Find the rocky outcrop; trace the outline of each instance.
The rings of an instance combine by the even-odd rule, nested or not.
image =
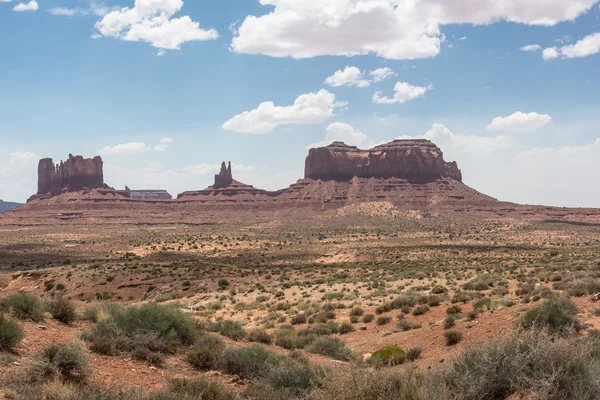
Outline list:
[[[215,181],[213,185],[203,190],[185,192],[178,195],[177,199],[197,202],[231,204],[236,202],[243,203],[264,202],[270,200],[275,193],[265,191],[246,184],[233,179],[232,173],[231,162],[226,165],[223,161],[219,175],[215,175]]]
[[[448,163],[444,161],[442,151],[434,144],[428,140],[420,139],[418,140],[395,140],[389,143],[377,146],[369,150],[362,150],[341,142],[335,142],[328,146],[310,149],[305,165],[305,178],[316,180],[327,180],[348,181],[354,177],[365,178],[399,178],[408,180],[412,182],[430,182],[442,178],[450,178],[462,183],[462,175],[455,161]]]
[[[74,156],[70,154],[68,160],[55,165],[51,158],[41,159],[38,165],[38,193],[28,200],[48,198],[56,196],[64,193],[75,192],[86,189],[92,189],[109,188],[104,184],[103,173],[103,162],[100,156],[89,159],[85,159],[81,156]]]
[[[229,186],[233,183],[233,180],[231,166],[231,162],[229,162],[227,168],[225,162],[222,162],[221,169],[219,174],[215,175],[215,181],[213,187],[214,189],[218,189],[225,188]]]

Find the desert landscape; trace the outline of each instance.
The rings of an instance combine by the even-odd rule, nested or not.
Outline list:
[[[600,52],[600,0],[0,0],[0,400],[600,400]]]
[[[101,158],[72,157],[56,166],[51,160],[40,160],[38,192],[27,203],[0,216],[0,294],[4,316],[0,322],[2,398],[13,399],[529,399],[597,398],[600,387],[586,375],[595,372],[600,321],[600,210],[527,206],[501,202],[465,186],[457,164],[444,161],[442,151],[430,141],[396,141],[364,151],[341,143],[309,150],[305,177],[289,188],[271,193],[234,180],[231,164],[224,165],[210,188],[182,193],[174,200],[136,200],[104,183]]]

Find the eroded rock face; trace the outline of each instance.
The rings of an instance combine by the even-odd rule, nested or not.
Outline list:
[[[442,151],[434,144],[428,140],[421,139],[417,140],[396,140],[369,150],[362,150],[341,142],[335,142],[328,146],[311,149],[305,163],[305,178],[317,180],[334,180],[347,181],[354,177],[365,178],[400,178],[417,182],[428,182],[443,178],[451,178],[462,183],[462,175],[455,161],[448,163],[444,161]]]
[[[91,159],[85,159],[81,156],[74,156],[70,154],[67,161],[61,161],[60,164],[55,165],[52,159],[48,158],[40,160],[38,167],[38,193],[31,198],[44,198],[56,196],[68,192],[74,192],[85,189],[105,188],[103,176],[103,162],[101,157],[97,156]]]
[[[225,188],[231,185],[233,182],[231,166],[231,161],[226,168],[226,165],[223,161],[221,168],[220,173],[215,176],[215,181],[213,187],[214,189],[218,189]]]

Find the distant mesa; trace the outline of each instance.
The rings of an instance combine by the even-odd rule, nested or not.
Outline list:
[[[305,178],[316,180],[337,180],[348,181],[354,177],[363,178],[400,178],[415,182],[429,182],[444,178],[450,178],[462,183],[462,174],[455,162],[444,162],[442,151],[429,140],[419,139],[415,140],[395,140],[389,143],[377,146],[368,150],[362,150],[341,142],[335,142],[328,146],[310,149],[305,165]]]
[[[125,189],[126,195],[133,200],[151,201],[158,200],[170,200],[174,197],[166,190],[161,189],[139,190],[132,190],[126,186]]]
[[[98,156],[90,159],[86,159],[82,156],[74,156],[70,153],[68,160],[55,165],[51,158],[40,159],[38,166],[38,192],[27,201],[48,199],[62,194],[97,189],[101,189],[111,191],[115,190],[104,184],[103,169],[103,160]]]
[[[4,212],[17,207],[21,205],[20,203],[10,202],[5,202],[2,200],[0,200],[0,214]]]

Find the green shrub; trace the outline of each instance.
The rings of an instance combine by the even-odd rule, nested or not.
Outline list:
[[[397,323],[396,328],[397,331],[409,331],[415,329],[421,328],[421,324],[414,323],[405,319],[402,319]]]
[[[38,380],[42,380],[63,379],[61,380],[80,382],[86,380],[90,373],[88,366],[88,362],[80,346],[74,343],[67,344],[53,344],[46,347],[38,354],[32,363],[31,370],[31,377],[34,381]]]
[[[406,356],[405,352],[398,346],[387,346],[373,353],[368,361],[374,364],[382,366],[393,366],[401,364],[405,362]]]
[[[354,331],[354,328],[350,321],[345,321],[340,324],[338,333],[342,335],[350,333]]]
[[[364,314],[363,321],[365,323],[369,323],[373,321],[375,317],[373,314],[366,314],[365,316]]]
[[[531,309],[523,316],[520,322],[520,326],[525,329],[530,329],[534,328],[546,330],[550,334],[566,335],[574,331],[578,331],[583,327],[577,317],[578,310],[574,303],[568,298],[561,296],[557,296],[544,301],[540,306]]]
[[[75,320],[77,316],[75,307],[73,303],[67,299],[60,296],[48,301],[47,306],[48,310],[54,319],[55,319],[66,324],[70,324]]]
[[[422,349],[419,347],[415,347],[410,349],[406,352],[406,359],[409,361],[413,361],[418,360],[422,352]]]
[[[217,332],[222,335],[236,341],[246,338],[247,334],[240,322],[228,320],[220,320],[210,324],[209,329],[214,332]]]
[[[424,314],[428,312],[431,309],[426,305],[418,305],[413,309],[412,314],[415,316],[419,316]]]
[[[107,316],[93,326],[91,331],[82,333],[82,338],[90,343],[90,350],[99,354],[114,355],[124,352],[130,352],[133,357],[144,360],[159,366],[163,363],[163,354],[172,352],[174,347],[178,345],[193,345],[197,339],[199,334],[193,318],[181,310],[171,306],[160,305],[155,303],[148,303],[138,307],[109,307],[103,310],[109,312]]]
[[[258,344],[249,347],[235,348],[228,348],[224,350],[219,359],[217,364],[217,368],[225,373],[237,375],[244,379],[252,379],[264,375],[270,365],[278,361],[279,356]]]
[[[445,330],[450,329],[454,327],[455,325],[456,317],[457,319],[456,315],[448,315],[444,320],[444,324],[443,326]]]
[[[448,315],[460,314],[462,310],[463,309],[459,306],[457,305],[453,305],[449,307],[448,307],[446,311]]]
[[[345,346],[344,342],[339,339],[331,337],[326,336],[322,336],[316,338],[312,343],[308,345],[307,350],[312,353],[320,354],[326,356],[339,360],[345,361],[349,360],[352,354],[350,350]]]
[[[271,335],[269,335],[266,331],[259,329],[255,329],[251,331],[250,331],[248,335],[248,339],[251,343],[252,342],[267,344],[271,344],[273,339]]]
[[[304,314],[297,314],[293,316],[292,316],[290,320],[290,323],[293,325],[305,324],[308,320],[307,316]]]
[[[457,344],[461,341],[463,337],[462,333],[456,330],[449,330],[445,332],[444,333],[445,341],[447,346],[452,346]]]
[[[381,316],[377,318],[376,323],[379,326],[385,325],[389,323],[390,323],[392,318],[389,316]]]
[[[187,358],[188,363],[198,370],[207,370],[215,367],[225,347],[224,341],[218,337],[210,334],[201,334],[197,340],[195,345],[188,351]]]
[[[24,338],[24,334],[23,329],[19,325],[12,321],[7,319],[2,315],[0,313],[0,350],[11,350]]]
[[[320,385],[325,377],[325,369],[311,365],[306,359],[298,358],[283,357],[277,362],[270,365],[261,381],[276,389],[283,389],[293,396],[302,397],[306,395],[314,388]]]
[[[225,387],[218,383],[210,381],[202,377],[192,378],[194,379],[184,378],[180,378],[170,381],[166,389],[158,393],[149,396],[147,400],[238,400],[239,398],[235,393],[228,390]],[[106,400],[113,400],[107,397]]]
[[[364,310],[363,309],[359,307],[356,307],[352,309],[350,313],[350,316],[354,316],[359,317],[363,315],[364,314]]]
[[[488,311],[492,309],[492,302],[491,298],[485,298],[477,301],[473,304],[473,308],[478,312]]]
[[[16,317],[23,320],[30,320],[35,322],[39,322],[43,320],[43,305],[41,301],[38,297],[20,291],[19,293],[10,295],[3,300],[2,303],[3,307]]]

